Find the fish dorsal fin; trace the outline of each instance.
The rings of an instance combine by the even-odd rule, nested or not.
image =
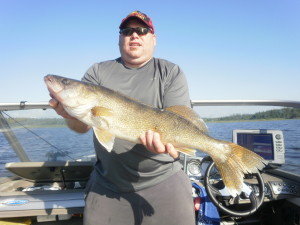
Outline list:
[[[112,116],[113,114],[112,110],[111,109],[100,106],[96,106],[91,109],[92,115],[96,117],[107,116]]]
[[[170,111],[177,114],[186,119],[190,121],[202,131],[202,132],[207,133],[208,133],[208,129],[207,126],[204,121],[200,117],[192,108],[182,105],[175,105],[177,106],[172,106],[164,109]]]
[[[105,129],[101,129],[99,128],[93,127],[94,132],[97,139],[101,144],[101,145],[105,147],[108,152],[111,152],[112,149],[114,144],[115,137],[112,133]]]

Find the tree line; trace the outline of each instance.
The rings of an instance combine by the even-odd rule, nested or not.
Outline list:
[[[299,119],[300,117],[300,109],[292,108],[284,108],[280,109],[275,109],[262,112],[258,112],[253,114],[235,114],[230,116],[215,118],[205,118],[205,121],[209,122],[210,121],[224,121],[251,120],[262,120],[281,119]]]

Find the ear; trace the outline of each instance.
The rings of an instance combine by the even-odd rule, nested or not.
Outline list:
[[[156,36],[157,35],[153,34],[153,46],[156,46]]]

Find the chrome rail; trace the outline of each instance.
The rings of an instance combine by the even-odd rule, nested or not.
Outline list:
[[[274,106],[287,107],[300,108],[300,101],[282,100],[191,100],[192,107],[193,106]],[[32,103],[24,101],[22,101],[18,103],[0,103],[0,111],[24,110],[31,109],[47,109],[51,108],[48,103],[49,102],[44,102]]]
[[[26,101],[22,101],[18,103],[0,103],[0,111],[7,111],[20,110],[37,109],[46,109],[51,108],[47,101],[46,102],[30,103]]]
[[[192,107],[193,106],[276,106],[287,107],[300,108],[300,101],[280,100],[191,100]]]

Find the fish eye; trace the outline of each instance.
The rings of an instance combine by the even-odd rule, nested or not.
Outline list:
[[[69,84],[69,80],[67,79],[63,79],[61,82],[65,85]]]

